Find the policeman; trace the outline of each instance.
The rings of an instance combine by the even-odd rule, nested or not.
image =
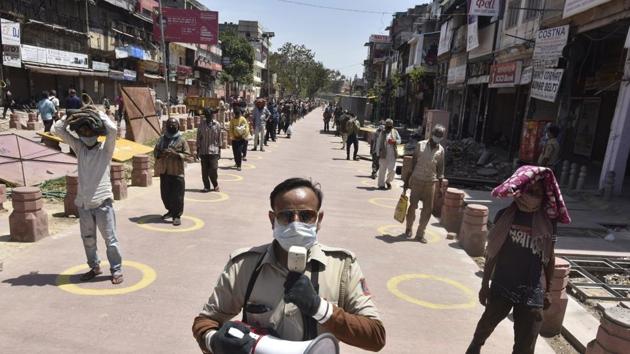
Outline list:
[[[195,337],[204,353],[225,354],[249,354],[254,344],[252,337],[235,338],[228,333],[230,328],[235,327],[245,333],[250,331],[244,324],[230,321],[243,309],[242,322],[250,326],[285,340],[298,341],[314,339],[318,334],[329,332],[342,342],[370,351],[380,351],[385,344],[385,331],[355,256],[348,251],[319,244],[317,238],[324,215],[321,209],[323,195],[318,185],[309,180],[298,178],[291,178],[277,185],[270,195],[271,210],[268,215],[272,226],[274,242],[261,246],[237,251],[232,254],[211,295],[199,316],[195,318],[192,329]],[[301,246],[308,250],[306,270],[304,274],[289,271],[287,267],[288,251],[291,246]]]

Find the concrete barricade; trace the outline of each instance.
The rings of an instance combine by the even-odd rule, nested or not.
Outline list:
[[[35,242],[45,237],[49,236],[48,223],[48,215],[43,209],[43,203],[42,194],[39,188],[35,187],[19,187],[12,190],[12,201],[13,211],[9,217],[10,235],[11,241],[22,242]]]
[[[443,179],[442,182],[441,189],[438,189],[440,184],[436,181],[436,191],[434,195],[433,211],[432,212],[433,215],[438,218],[441,216],[441,213],[444,202],[445,195],[448,188],[448,183],[449,183],[447,179]]]
[[[127,183],[125,177],[124,165],[121,163],[112,163],[110,173],[112,188],[115,200],[121,200],[127,198]]]
[[[28,114],[27,130],[42,130],[43,128],[43,123],[37,120],[37,113],[32,112]]]
[[[15,113],[11,113],[10,116],[9,127],[15,129],[21,130],[22,128],[21,120],[20,120],[19,116]]]
[[[462,224],[460,230],[458,239],[459,243],[469,256],[474,257],[479,257],[484,255],[488,231],[487,226],[488,216],[489,212],[486,206],[478,204],[468,204],[465,209],[462,220]]]
[[[630,309],[618,306],[606,309],[603,314],[597,334],[596,339],[589,343],[586,349],[586,354],[611,354],[628,353],[630,346]]]
[[[441,224],[446,228],[447,232],[453,232],[459,235],[463,214],[463,207],[465,195],[464,191],[454,188],[447,188],[441,214]]]
[[[152,185],[152,175],[150,171],[150,161],[148,155],[134,155],[132,162],[132,186],[145,187]]]
[[[78,209],[75,203],[78,191],[78,174],[70,174],[65,176],[66,186],[66,195],[64,198],[64,215],[67,217],[73,215],[79,218]]]
[[[546,337],[552,337],[561,333],[562,329],[562,324],[565,314],[568,302],[568,296],[566,292],[566,287],[568,283],[570,270],[570,263],[564,259],[556,257],[555,262],[554,274],[552,279],[550,292],[552,300],[551,305],[548,309],[544,311],[543,318],[544,318],[540,333]]]

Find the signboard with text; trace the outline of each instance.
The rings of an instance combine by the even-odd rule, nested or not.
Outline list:
[[[204,11],[188,9],[163,8],[163,21],[165,41],[170,42],[192,43],[216,45],[218,42],[218,34],[219,30],[218,21],[218,12],[212,11]],[[154,17],[154,38],[157,40],[161,38],[159,17]]]
[[[564,6],[563,14],[563,18],[567,18],[595,7],[608,2],[611,0],[566,0]]]
[[[469,11],[468,15],[485,16],[491,17],[498,16],[500,11],[500,0],[469,0]]]
[[[6,19],[1,19],[0,29],[2,34],[2,46],[3,64],[6,66],[21,68],[21,60],[20,47],[21,39],[20,24]]]
[[[511,62],[496,64],[492,65],[490,70],[489,81],[488,87],[494,88],[507,87],[513,87],[520,82],[522,65],[522,61],[515,61]]]
[[[439,42],[437,55],[439,56],[450,51],[451,43],[453,36],[453,27],[451,23],[453,21],[447,21],[441,25]]]
[[[566,45],[569,33],[569,25],[568,25],[544,29],[537,31],[535,46],[532,59],[533,65],[536,68],[542,68],[557,67],[559,58],[562,56],[562,51]]]
[[[374,43],[390,43],[390,39],[388,35],[384,35],[372,34],[369,38],[369,42]]]
[[[558,91],[559,90],[563,74],[563,69],[546,69],[544,70],[534,71],[531,86],[531,97],[548,102],[555,102]]]
[[[468,52],[478,47],[479,47],[478,28],[478,20],[477,16],[468,16],[467,35],[467,44],[466,51]]]

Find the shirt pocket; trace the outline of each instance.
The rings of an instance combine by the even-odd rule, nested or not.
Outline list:
[[[246,314],[248,324],[253,327],[261,329],[275,329],[276,325],[276,321],[273,320],[274,309],[270,306],[264,304],[258,303],[253,303],[249,302],[244,310]]]

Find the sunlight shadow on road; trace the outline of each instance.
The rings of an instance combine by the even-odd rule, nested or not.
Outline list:
[[[172,224],[172,222],[163,220],[161,219],[161,215],[153,214],[150,214],[141,216],[135,217],[133,217],[129,218],[129,222],[130,221],[137,224]]]
[[[404,236],[404,234],[393,236],[389,234],[385,234],[383,235],[379,235],[375,237],[375,238],[380,240],[386,243],[390,244],[402,242],[419,242],[412,238],[408,238]]]
[[[8,279],[1,281],[4,283],[10,284],[12,286],[58,286],[58,280],[59,274],[44,274],[34,271],[16,278]],[[69,284],[90,283],[109,281],[111,277],[103,275],[96,277],[89,281],[85,282],[80,280],[81,274],[77,274],[69,277]]]

